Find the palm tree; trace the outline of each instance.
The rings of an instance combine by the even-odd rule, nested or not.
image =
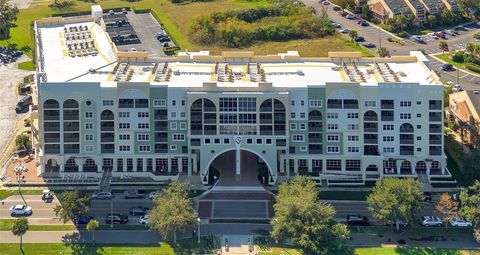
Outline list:
[[[389,53],[389,51],[384,47],[380,47],[379,49],[378,47],[377,53],[380,57],[384,57],[388,55]]]
[[[28,221],[26,218],[18,218],[20,219],[15,219],[12,225],[12,229],[11,230],[14,235],[20,237],[20,251],[21,251],[23,255],[24,253],[22,246],[22,239],[23,235],[27,232],[29,228]]]
[[[94,235],[96,228],[100,227],[99,226],[99,222],[97,220],[91,219],[93,220],[90,220],[86,226],[87,231],[92,232],[92,243],[95,244],[95,233]]]
[[[358,35],[358,32],[354,30],[350,30],[349,33],[348,32],[350,38],[353,43],[355,39]]]
[[[437,21],[437,17],[434,15],[428,15],[427,18],[427,20],[431,28],[433,27],[433,26]]]
[[[476,150],[480,149],[480,121],[476,120],[472,120],[470,124],[470,140],[472,144],[472,145]]]
[[[444,55],[444,53],[447,49],[448,51],[448,46],[447,42],[443,41],[442,40],[439,44],[439,47],[442,51],[442,55]]]
[[[465,49],[468,53],[471,58],[474,54],[476,50],[476,45],[475,45],[472,43],[468,43],[465,45]]]
[[[457,124],[456,122],[457,129],[461,130],[460,131],[460,136],[462,147],[462,152],[464,149],[464,143],[465,131],[469,126],[468,122],[462,120],[458,120]]]

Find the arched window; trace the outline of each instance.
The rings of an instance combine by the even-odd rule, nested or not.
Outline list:
[[[69,99],[65,101],[64,100],[63,107],[65,109],[74,109],[79,107],[79,105],[77,101],[73,99]]]
[[[418,161],[416,164],[416,169],[414,170],[419,171],[426,171],[426,167],[427,169],[425,161]]]
[[[50,99],[46,100],[43,104],[43,108],[46,109],[57,109],[59,108],[59,104],[58,101],[57,101],[53,99]]]
[[[309,119],[310,121],[315,120],[322,120],[322,115],[320,111],[318,110],[313,110],[309,112]]]
[[[405,123],[401,125],[400,128],[400,133],[413,133],[414,129],[413,131],[413,127],[412,125],[408,123]]]
[[[378,119],[377,113],[373,111],[370,110],[370,111],[365,112],[364,117],[364,121],[377,121]]]
[[[101,116],[101,120],[114,120],[114,113],[112,111],[108,110],[104,110],[103,112],[102,110]]]
[[[190,111],[191,125],[191,135],[201,135],[203,134],[208,135],[216,135],[217,131],[216,120],[216,106],[211,100],[204,98],[201,99],[198,99],[192,103]]]

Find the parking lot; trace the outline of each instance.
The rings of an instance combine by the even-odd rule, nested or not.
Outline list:
[[[165,43],[161,43],[155,36],[158,32],[162,32],[163,30],[159,23],[156,20],[150,13],[145,13],[137,14],[129,10],[126,14],[116,13],[114,15],[106,14],[104,16],[104,22],[118,22],[122,24],[120,26],[110,27],[107,30],[111,37],[117,35],[125,35],[125,41],[121,43],[116,43],[118,49],[124,51],[147,51],[149,55],[154,57],[165,56],[163,52],[163,47]],[[169,47],[175,45],[171,41],[167,43]]]

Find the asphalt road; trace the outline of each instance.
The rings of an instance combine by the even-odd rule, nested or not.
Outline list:
[[[105,215],[111,211],[111,206],[113,203],[113,212],[129,214],[128,213],[131,207],[138,206],[143,206],[149,208],[153,206],[152,201],[148,199],[133,199],[125,200],[119,195],[111,200],[93,200],[91,203],[90,214],[103,223]],[[32,224],[59,224],[59,220],[53,211],[54,206],[59,203],[56,199],[51,203],[46,203],[41,200],[39,195],[29,195],[25,197],[27,204],[33,208],[33,214],[28,217]],[[325,201],[333,205],[337,212],[334,220],[340,222],[345,221],[347,215],[352,214],[358,214],[369,217],[373,223],[375,221],[368,210],[366,201],[347,201],[338,200],[334,201]],[[0,218],[12,218],[9,213],[9,209],[12,205],[24,203],[20,196],[12,196],[4,200],[4,204],[0,206]],[[434,208],[435,203],[438,199],[437,195],[432,197],[434,202],[430,203],[425,203],[423,208],[419,215],[436,215]],[[129,216],[129,224],[139,224],[139,216]]]
[[[361,44],[368,42],[375,44],[377,48],[381,46],[388,49],[391,55],[409,55],[409,51],[414,51],[420,48],[424,49],[427,55],[431,55],[441,53],[441,50],[438,48],[439,42],[444,39],[433,40],[429,40],[424,44],[420,44],[410,39],[403,39],[406,45],[401,45],[397,43],[388,42],[387,39],[394,36],[390,33],[373,25],[363,27],[357,24],[357,20],[350,20],[343,17],[338,12],[333,10],[333,5],[323,5],[314,0],[301,0],[308,6],[314,7],[318,13],[322,13],[324,7],[327,12],[329,19],[334,22],[339,24],[344,28],[357,31],[359,35],[366,39]],[[439,69],[443,63],[430,56],[428,56],[432,70],[436,71],[440,78],[444,80],[453,82],[455,84],[460,83],[464,89],[480,89],[480,77],[475,75],[460,71],[458,77],[456,71],[452,72],[446,72]],[[468,31],[459,31],[460,34],[456,36],[447,36],[446,42],[448,43],[450,49],[462,49],[466,43],[475,42],[472,35],[480,31],[480,25],[475,23],[467,26]],[[342,34],[345,38],[349,39],[348,34]],[[372,51],[377,50],[374,47]],[[457,77],[459,78],[457,83]]]

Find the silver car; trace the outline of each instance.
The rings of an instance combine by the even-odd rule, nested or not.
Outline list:
[[[92,194],[91,199],[112,199],[113,196],[111,192],[105,191],[97,191]]]
[[[11,207],[10,208],[10,212],[11,216],[27,216],[33,214],[32,207],[25,205],[15,205]]]
[[[422,216],[421,219],[421,225],[426,227],[433,226],[441,226],[443,222],[442,221],[440,218],[433,216]]]

